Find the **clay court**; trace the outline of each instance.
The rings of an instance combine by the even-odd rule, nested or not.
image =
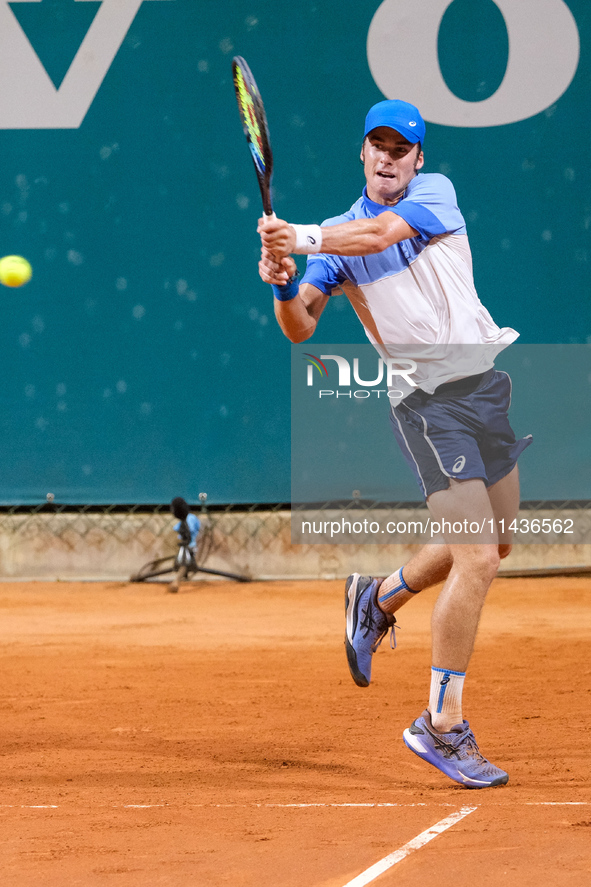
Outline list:
[[[591,577],[498,579],[490,591],[466,688],[466,709],[484,753],[511,774],[508,786],[480,791],[465,790],[413,756],[402,743],[401,732],[422,711],[429,678],[429,617],[436,590],[426,591],[401,612],[398,650],[392,652],[385,641],[376,654],[372,687],[359,690],[349,677],[343,650],[343,594],[341,581],[253,583],[195,582],[171,596],[162,585],[110,583],[4,583],[0,586],[2,662],[2,884],[6,887],[97,885],[243,885],[247,887],[343,887],[401,848],[400,860],[370,882],[384,887],[422,883],[496,885],[591,884],[590,697]],[[441,833],[417,849],[408,843],[442,821]]]

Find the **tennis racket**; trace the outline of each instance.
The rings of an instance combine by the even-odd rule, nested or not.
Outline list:
[[[262,198],[264,213],[269,216],[274,215],[271,194],[271,183],[273,164],[273,160],[264,106],[257,86],[253,76],[244,58],[235,56],[232,63],[234,84],[239,111],[244,132],[253,160]]]

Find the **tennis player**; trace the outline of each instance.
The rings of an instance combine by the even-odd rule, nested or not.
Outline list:
[[[500,563],[511,551],[510,522],[516,517],[519,503],[518,457],[532,437],[517,440],[508,422],[511,387],[509,376],[494,369],[494,356],[518,337],[516,330],[498,327],[476,294],[466,228],[451,181],[441,174],[422,174],[425,125],[417,107],[400,100],[384,100],[373,106],[367,115],[361,152],[366,181],[362,196],[345,214],[316,225],[296,225],[266,216],[259,223],[262,247],[259,275],[273,286],[276,317],[283,332],[294,343],[310,338],[331,295],[344,291],[377,351],[386,358],[415,349],[418,386],[391,408],[392,429],[414,474],[434,520],[449,526],[485,525],[489,532],[477,534],[445,532],[440,544],[424,546],[405,566],[383,580],[354,574],[346,580],[346,652],[352,679],[361,687],[369,686],[373,652],[395,623],[395,612],[423,589],[444,581],[433,612],[431,686],[427,708],[402,735],[409,749],[469,789],[506,784],[509,775],[482,756],[462,709],[462,691],[485,597]],[[300,284],[293,254],[308,254],[307,269]]]

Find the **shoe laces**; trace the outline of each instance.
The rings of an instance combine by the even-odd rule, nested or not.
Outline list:
[[[400,625],[396,621],[394,617],[394,622],[389,626],[390,632],[390,646],[393,651],[397,646],[396,629],[400,629]],[[386,629],[387,634],[388,629]]]
[[[451,740],[451,744],[461,757],[472,757],[482,761],[486,760],[480,751],[472,731],[468,726],[455,737]]]
[[[390,632],[390,643],[391,649],[395,649],[397,645],[395,631],[397,625],[395,617],[384,614],[380,610],[380,618],[383,614],[386,624],[372,645],[371,648],[372,653],[375,653],[385,636]],[[365,629],[364,637],[368,636],[373,629],[379,630],[377,622],[373,615],[373,607],[371,601],[364,612],[364,617],[359,626],[361,629]],[[388,621],[391,617],[392,622]]]
[[[385,636],[390,632],[390,646],[392,650],[396,649],[397,644],[395,630],[395,623],[392,623],[392,625],[388,625],[383,631],[379,637],[374,643],[371,648],[374,654],[380,645]]]

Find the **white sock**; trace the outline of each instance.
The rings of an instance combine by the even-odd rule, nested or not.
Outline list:
[[[401,568],[385,579],[380,586],[377,597],[379,606],[384,612],[392,614],[396,612],[399,608],[419,592],[409,589],[403,577],[403,572]]]
[[[431,667],[431,682],[429,704],[429,710],[433,726],[436,732],[445,733],[457,724],[461,724],[463,720],[462,709],[462,694],[465,677],[465,673],[458,672],[453,670]]]

